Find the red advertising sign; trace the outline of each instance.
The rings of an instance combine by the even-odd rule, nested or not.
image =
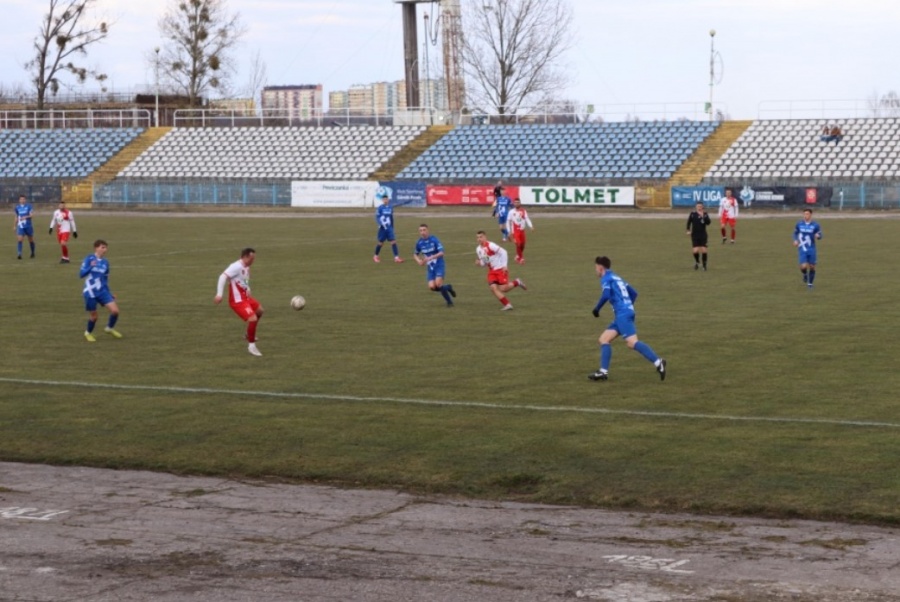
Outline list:
[[[493,190],[494,186],[488,185],[464,186],[451,186],[427,185],[426,190],[427,205],[491,205],[494,201]],[[505,191],[507,197],[514,198],[519,195],[519,186],[506,186]]]
[[[817,204],[817,188],[806,188],[806,204]]]

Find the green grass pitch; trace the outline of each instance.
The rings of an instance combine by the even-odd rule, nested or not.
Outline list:
[[[516,310],[504,313],[485,285],[485,270],[474,265],[475,231],[484,229],[498,241],[497,226],[490,216],[398,211],[397,231],[405,264],[393,264],[386,246],[381,265],[371,262],[376,228],[369,211],[351,217],[103,215],[80,211],[72,265],[60,265],[54,237],[38,236],[38,258],[17,261],[10,233],[0,239],[3,329],[0,333],[0,460],[116,467],[285,480],[599,507],[840,519],[900,524],[900,409],[896,336],[900,325],[899,285],[893,267],[900,255],[900,221],[889,215],[867,219],[816,213],[824,231],[815,291],[803,286],[790,236],[800,213],[739,220],[737,245],[723,245],[713,228],[709,272],[695,272],[682,216],[644,219],[534,212],[524,266],[510,265],[530,289],[508,293]],[[612,315],[607,307],[596,320],[590,314],[599,292],[592,261],[598,253],[611,256],[614,269],[638,290],[638,335],[669,361],[669,377],[661,383],[651,364],[620,341],[615,342],[610,382],[588,381],[598,362],[597,337]],[[78,266],[96,237],[108,240],[112,287],[121,308],[121,341],[103,335],[104,309],[95,345],[83,341],[84,317]],[[267,311],[259,327],[261,359],[247,354],[243,323],[226,307],[212,305],[217,277],[245,245],[257,248],[252,289]],[[411,260],[418,224],[426,220],[447,249],[448,279],[460,294],[451,310],[425,286],[424,271]],[[296,313],[288,303],[294,294],[305,295],[308,307]]]

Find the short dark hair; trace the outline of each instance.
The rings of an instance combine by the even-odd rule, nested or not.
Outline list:
[[[595,260],[596,265],[602,265],[606,269],[611,269],[611,260],[606,256],[598,256]]]
[[[252,254],[255,254],[255,249],[248,247],[244,248],[241,252],[241,258],[246,257]]]
[[[96,248],[95,249],[100,246],[107,246],[108,248],[108,244],[105,240],[101,239],[97,239],[94,243],[93,248]]]
[[[733,188],[729,187],[726,187],[725,189],[725,193],[731,192],[733,195]]]
[[[422,227],[428,228],[428,225],[425,223],[421,223],[419,227],[421,228]]]
[[[810,207],[805,207],[803,210],[804,213],[808,211],[809,212],[812,214],[813,213],[813,209]]]
[[[486,235],[486,232],[484,230],[480,230],[475,233],[478,235]]]

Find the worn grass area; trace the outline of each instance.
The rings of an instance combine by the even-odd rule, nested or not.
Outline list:
[[[824,215],[819,277],[812,293],[802,285],[790,239],[796,216],[741,220],[738,244],[723,246],[713,233],[709,273],[695,272],[682,219],[581,219],[535,214],[524,266],[511,266],[530,288],[509,293],[516,310],[502,313],[474,262],[475,230],[497,231],[489,217],[400,216],[397,230],[406,264],[372,263],[374,221],[371,216],[323,218],[100,216],[82,212],[73,254],[79,261],[99,236],[110,242],[111,284],[121,306],[123,339],[86,344],[77,265],[59,266],[53,238],[39,238],[38,259],[17,261],[9,237],[0,264],[3,361],[0,370],[0,459],[268,478],[604,507],[829,518],[899,523],[900,416],[895,338],[900,324],[899,286],[891,268],[900,252],[900,221],[892,219],[831,219]],[[617,341],[609,383],[587,381],[598,360],[596,337],[610,319],[608,307],[597,321],[589,313],[599,293],[592,262],[597,253],[612,256],[614,268],[637,288],[639,336],[669,361],[670,377],[662,383],[649,363]],[[267,311],[259,330],[262,359],[246,353],[242,324],[227,307],[212,305],[217,276],[245,245],[257,247],[253,287]],[[460,294],[452,310],[425,287],[423,270],[409,259],[417,227],[425,218],[448,250],[448,279]],[[307,308],[297,313],[288,306],[294,293],[307,297]]]

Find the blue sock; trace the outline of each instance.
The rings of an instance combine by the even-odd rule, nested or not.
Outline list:
[[[815,278],[816,271],[814,270],[810,270],[808,276],[808,284],[813,284],[813,282]]]
[[[21,241],[18,241],[17,244],[17,253],[20,257],[22,253],[22,248],[23,246]]]
[[[809,281],[808,271],[806,269],[802,269],[801,271],[803,275],[803,281],[804,283],[808,283]]]
[[[35,244],[34,242],[30,242],[30,250],[32,255],[34,255],[35,251]]]
[[[393,244],[392,245],[392,250],[394,257],[398,257],[399,255],[399,253],[398,248],[396,243],[395,243]]]
[[[650,347],[650,346],[645,343],[639,340],[633,349],[638,352],[649,361],[655,363],[658,359],[658,357]]]
[[[508,230],[505,228],[504,227],[501,231],[504,238],[508,238]]]
[[[96,324],[96,321],[94,321],[88,320],[86,330],[88,333],[92,333]]]
[[[450,295],[448,291],[448,289],[449,285],[445,284],[446,285],[442,285],[439,291],[447,303],[450,304],[452,303]]]
[[[381,250],[382,246],[381,244],[377,244],[375,247],[374,255],[377,256],[379,255]]]
[[[612,352],[610,344],[601,344],[600,349],[600,367],[602,371],[608,371],[611,361]]]
[[[114,328],[117,322],[118,318],[118,314],[110,314],[109,319],[107,327],[110,328]]]

